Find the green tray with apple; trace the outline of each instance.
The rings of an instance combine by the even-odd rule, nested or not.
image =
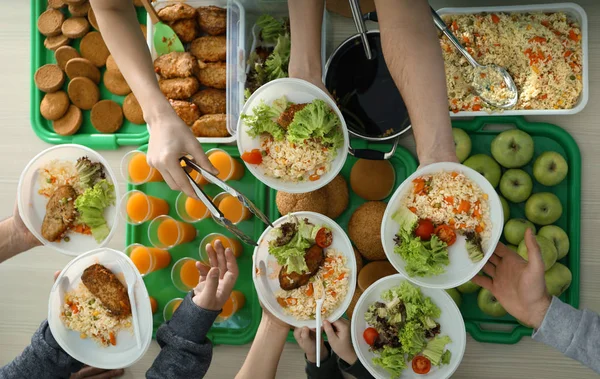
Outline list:
[[[546,268],[546,282],[549,292],[575,308],[579,306],[581,159],[580,151],[574,139],[563,129],[553,124],[527,121],[522,117],[507,116],[503,117],[480,117],[470,120],[453,121],[453,133],[459,159],[464,164],[483,174],[493,185],[504,200],[505,224],[502,242],[514,249],[525,258],[528,250],[521,241],[527,227],[535,227]],[[516,344],[522,337],[531,335],[533,330],[521,324],[506,312],[487,290],[483,290],[470,281],[454,290],[448,290],[459,303],[467,330],[474,339],[481,342]]]

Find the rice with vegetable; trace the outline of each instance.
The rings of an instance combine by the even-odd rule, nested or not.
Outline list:
[[[40,188],[38,193],[46,197],[50,197],[58,187],[65,185],[69,185],[73,187],[79,195],[84,192],[79,183],[79,175],[76,167],[74,163],[70,161],[58,160],[53,160],[48,163],[39,169],[39,184]]]
[[[321,143],[311,140],[301,144],[292,143],[287,140],[274,141],[270,136],[262,136],[261,148],[265,153],[261,166],[267,175],[289,181],[297,181],[306,180],[308,173],[312,173],[308,178],[310,180],[317,179],[329,170],[335,152],[330,149],[325,149]]]

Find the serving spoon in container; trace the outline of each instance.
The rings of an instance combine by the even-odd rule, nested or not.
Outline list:
[[[172,28],[161,21],[156,11],[149,0],[141,0],[153,24],[154,31],[153,36],[154,46],[158,56],[167,54],[171,52],[185,52],[184,46],[175,32]]]

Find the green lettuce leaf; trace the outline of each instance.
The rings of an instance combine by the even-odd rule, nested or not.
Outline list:
[[[303,220],[298,220],[298,230],[292,239],[286,245],[280,246],[275,246],[273,242],[269,246],[269,253],[277,259],[278,264],[284,266],[288,266],[287,271],[300,273],[309,271],[304,258],[306,250],[314,244],[314,238],[312,238],[314,231],[317,227],[307,223]]]
[[[283,140],[285,132],[274,120],[276,118],[282,113],[277,110],[279,109],[268,105],[261,100],[260,104],[252,109],[252,114],[242,114],[241,116],[248,127],[247,133],[250,137],[254,138],[264,133],[272,135],[275,140]]]
[[[98,182],[91,188],[89,188],[75,200],[75,206],[79,214],[78,222],[85,224],[91,228],[92,235],[98,242],[102,242],[108,235],[110,231],[103,215],[105,209],[109,206],[115,204],[115,198],[114,185],[103,179]]]
[[[270,43],[275,43],[276,40],[280,35],[285,33],[285,27],[284,23],[276,19],[268,14],[262,14],[258,19],[256,23],[261,29],[261,36],[264,41]]]
[[[439,366],[443,362],[442,358],[444,351],[445,347],[448,343],[452,342],[449,336],[437,336],[428,342],[427,345],[423,351],[423,355],[427,357],[431,361],[432,365]],[[449,360],[450,356],[445,359]]]
[[[324,100],[316,99],[301,110],[295,113],[293,121],[288,127],[288,133],[287,140],[293,143],[302,143],[311,138],[321,139],[322,143],[331,143],[334,150],[340,147],[343,142],[343,135],[340,126],[341,123],[339,118]]]
[[[398,242],[394,249],[395,253],[400,254],[406,263],[405,268],[409,276],[431,276],[441,274],[445,272],[445,268],[449,263],[447,244],[434,235],[432,236],[430,241],[423,241],[418,237],[413,236],[413,233],[401,228],[397,234]]]
[[[401,376],[403,370],[407,368],[407,367],[403,351],[399,348],[393,348],[386,345],[381,352],[379,356],[373,358],[373,364],[380,366],[390,373],[391,377],[395,378]]]
[[[448,350],[446,350],[442,355],[441,359],[441,363],[439,364],[443,365],[446,364],[450,364],[451,356],[452,355],[450,351]]]
[[[407,354],[410,361],[415,355],[420,353],[426,345],[425,334],[423,327],[420,323],[412,321],[408,321],[404,326],[400,332],[399,337],[403,353]]]

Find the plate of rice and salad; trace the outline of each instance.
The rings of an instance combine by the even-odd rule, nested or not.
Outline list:
[[[386,256],[395,268],[415,284],[433,288],[453,288],[465,283],[481,270],[493,252],[500,238],[503,226],[503,212],[499,198],[493,187],[482,175],[471,169],[458,163],[443,162],[427,166],[419,170],[405,180],[392,196],[385,211],[381,231],[381,235]]]
[[[312,84],[299,79],[284,78],[272,81],[264,85],[252,94],[244,106],[238,125],[238,148],[243,161],[257,179],[272,188],[290,193],[302,193],[316,190],[328,184],[342,170],[348,151],[348,132],[342,115],[335,103],[326,93]]]
[[[356,263],[351,242],[339,225],[327,217],[313,212],[296,212],[282,217],[273,223],[274,228],[267,228],[259,240],[259,245],[255,248],[254,257],[253,281],[260,300],[267,310],[283,321],[295,327],[315,327],[316,311],[316,302],[325,291],[325,298],[321,314],[323,318],[333,322],[342,316],[350,304],[356,285]]]

